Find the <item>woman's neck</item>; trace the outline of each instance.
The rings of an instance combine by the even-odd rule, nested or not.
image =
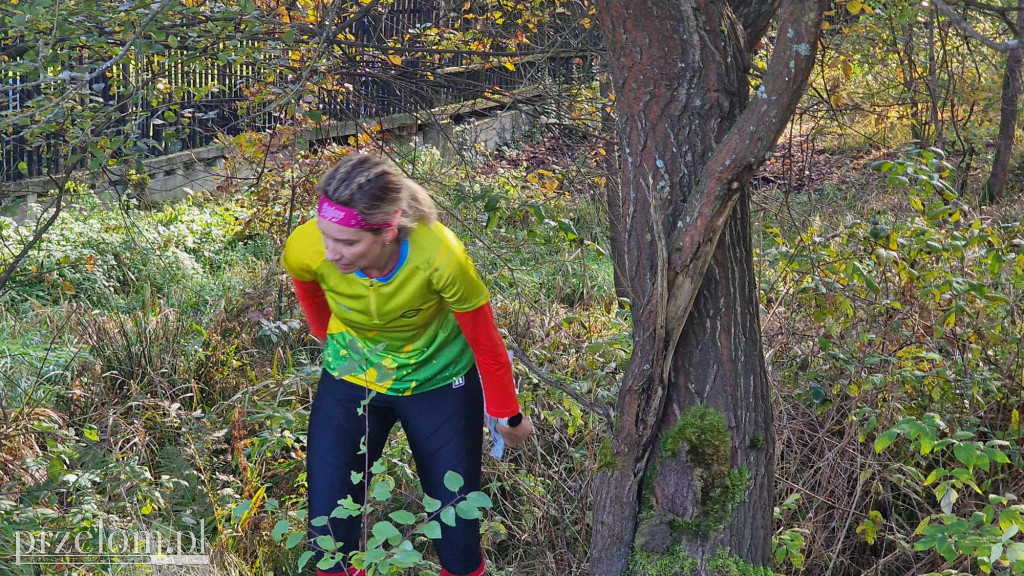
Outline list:
[[[363,269],[363,273],[370,278],[379,278],[384,277],[391,273],[397,265],[400,258],[401,246],[401,240],[400,238],[384,246],[390,250],[386,250],[383,259],[383,264],[379,267]]]

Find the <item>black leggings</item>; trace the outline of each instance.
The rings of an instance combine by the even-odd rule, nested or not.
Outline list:
[[[449,470],[459,473],[466,482],[459,492],[463,494],[480,489],[483,402],[482,389],[475,365],[462,378],[430,391],[401,396],[377,393],[370,401],[363,416],[356,411],[369,393],[363,386],[339,379],[323,370],[311,411],[307,442],[307,475],[309,495],[309,537],[315,553],[314,564],[322,558],[324,552],[314,544],[318,535],[332,535],[345,554],[359,549],[362,526],[362,517],[330,518],[327,525],[314,527],[310,521],[321,516],[328,516],[347,495],[359,504],[364,501],[364,482],[351,482],[351,473],[362,471],[367,478],[366,461],[371,465],[380,457],[389,434],[396,421],[400,421],[408,439],[423,492],[445,504],[452,502],[456,495],[445,487],[443,478]],[[432,541],[443,568],[454,574],[469,574],[481,565],[479,521],[457,517],[455,528],[441,522],[442,539]],[[360,454],[361,440],[365,434],[367,454]],[[325,572],[344,572],[342,563]]]

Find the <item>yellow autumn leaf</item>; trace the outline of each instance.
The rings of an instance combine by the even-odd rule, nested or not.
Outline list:
[[[504,62],[504,67],[511,71],[515,71],[515,66],[509,61]]]
[[[401,56],[393,54],[391,54],[386,57],[390,63],[396,66],[401,66],[403,61]]]

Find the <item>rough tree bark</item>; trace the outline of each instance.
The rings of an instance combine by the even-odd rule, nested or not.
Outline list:
[[[597,4],[615,89],[620,144],[621,190],[615,210],[621,235],[620,257],[632,300],[634,349],[617,401],[615,433],[601,447],[596,479],[591,571],[598,576],[618,575],[667,554],[680,561],[690,557],[694,574],[705,574],[718,549],[755,564],[765,564],[770,553],[773,453],[770,406],[758,325],[758,305],[751,255],[746,182],[766,157],[792,115],[813,65],[825,0],[786,0],[782,5],[776,43],[763,83],[748,99],[749,54],[780,8],[780,0],[605,0]]]
[[[995,146],[995,154],[989,179],[984,186],[981,199],[983,203],[997,202],[1002,198],[1006,183],[1013,147],[1019,107],[1021,84],[1022,61],[1024,61],[1024,50],[1018,45],[1006,53],[1006,59],[1002,84],[1000,124]],[[1018,30],[1024,29],[1024,0],[1018,0],[1017,25]]]

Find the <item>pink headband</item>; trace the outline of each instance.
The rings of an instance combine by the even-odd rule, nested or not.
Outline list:
[[[401,214],[401,210],[396,210],[393,215],[390,221],[379,224],[368,224],[357,210],[343,206],[332,201],[325,196],[321,196],[318,204],[318,208],[317,212],[319,217],[335,224],[347,227],[368,230],[381,229],[393,227],[397,226],[399,218]]]

